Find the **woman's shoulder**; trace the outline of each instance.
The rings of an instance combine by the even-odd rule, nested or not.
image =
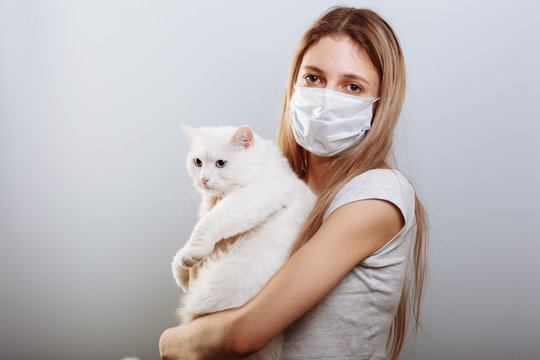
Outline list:
[[[387,184],[389,185],[410,187],[412,191],[412,186],[405,176],[397,169],[385,168],[375,168],[367,171],[355,177],[344,186],[344,188],[349,187],[355,187],[361,185],[366,185]]]
[[[369,170],[355,177],[345,184],[336,197],[336,198],[352,194],[365,194],[367,195],[371,193],[377,194],[384,193],[393,193],[397,192],[404,196],[414,196],[414,191],[413,187],[406,177],[398,170],[394,169],[386,169],[378,168]]]
[[[369,170],[355,177],[345,184],[333,200],[326,213],[325,218],[329,216],[336,209],[348,203],[355,201],[369,199],[379,199],[391,202],[399,208],[407,221],[411,214],[414,213],[415,193],[412,185],[402,173],[395,169],[386,169],[379,168]]]

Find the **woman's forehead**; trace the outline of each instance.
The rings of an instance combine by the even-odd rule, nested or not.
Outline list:
[[[354,43],[349,37],[343,36],[327,36],[322,38],[310,47],[306,52],[302,60],[301,67],[316,67],[326,72],[357,74],[367,78],[368,82],[378,80],[378,75],[372,64],[366,51]]]

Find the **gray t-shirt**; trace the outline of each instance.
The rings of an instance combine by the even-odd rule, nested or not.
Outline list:
[[[302,359],[386,359],[386,342],[400,299],[411,247],[414,242],[416,232],[414,211],[415,203],[415,195],[412,186],[399,171],[387,169],[374,169],[359,175],[346,184],[334,199],[325,215],[325,219],[336,209],[346,204],[363,199],[383,199],[395,204],[402,212],[405,224],[399,233],[379,250],[366,258],[348,273],[336,287],[324,299],[285,330],[281,360]]]

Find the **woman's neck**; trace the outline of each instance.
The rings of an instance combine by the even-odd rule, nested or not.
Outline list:
[[[333,161],[333,157],[322,157],[315,155],[311,153],[308,153],[307,184],[314,193],[317,194],[323,189],[325,188],[325,184],[326,180],[325,172],[329,164]]]

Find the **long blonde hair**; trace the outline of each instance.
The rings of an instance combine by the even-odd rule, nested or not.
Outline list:
[[[354,177],[368,170],[376,168],[388,168],[392,145],[394,131],[405,97],[405,69],[403,55],[397,38],[387,22],[371,10],[345,7],[334,7],[324,14],[308,29],[302,38],[292,62],[285,94],[278,136],[278,143],[283,153],[298,176],[304,179],[307,175],[308,159],[306,151],[296,143],[289,121],[289,104],[302,60],[307,50],[324,36],[344,36],[349,38],[361,49],[365,50],[380,79],[380,99],[375,112],[371,129],[360,144],[332,159],[325,172],[327,182],[314,207],[303,226],[292,251],[294,253],[313,236],[322,224],[324,214],[340,189]],[[422,204],[416,196],[415,203],[416,229],[416,240],[413,248],[411,276],[407,277],[403,287],[401,298],[388,338],[387,346],[392,360],[397,359],[402,347],[407,330],[407,325],[411,316],[417,333],[420,323],[420,310],[427,265],[427,223]]]

